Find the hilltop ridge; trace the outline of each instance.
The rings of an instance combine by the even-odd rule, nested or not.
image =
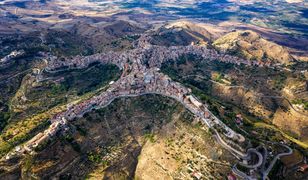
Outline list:
[[[214,41],[213,46],[221,51],[230,53],[238,55],[249,60],[267,61],[268,60],[283,64],[290,64],[294,59],[289,53],[287,49],[275,43],[269,41],[265,39],[257,33],[250,30],[244,31],[237,31],[229,33],[221,37]]]

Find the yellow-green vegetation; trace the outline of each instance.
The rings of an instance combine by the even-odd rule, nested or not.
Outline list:
[[[41,123],[45,122],[49,119],[51,118],[58,113],[62,112],[66,109],[66,105],[60,105],[62,106],[57,106],[43,113],[38,114],[24,120],[14,123],[9,124],[3,131],[0,136],[0,155],[2,155],[7,152],[14,146],[30,138],[31,134],[29,133],[41,124]]]
[[[32,116],[28,118],[26,118],[22,120],[10,123],[3,131],[0,136],[0,155],[2,155],[6,153],[15,146],[21,143],[22,143],[33,136],[35,132],[36,132],[43,129],[39,128],[39,126],[41,126],[45,123],[51,118],[55,115],[66,110],[66,104],[69,103],[73,105],[81,102],[94,96],[95,95],[108,88],[108,84],[107,86],[103,86],[93,91],[91,91],[81,96],[77,96],[73,99],[64,103],[58,105],[41,113],[35,114]],[[106,81],[103,85],[107,85]]]
[[[155,134],[151,133],[146,133],[144,136],[145,139],[148,140],[152,143],[156,142],[155,141]]]
[[[287,134],[281,130],[272,125],[267,124],[262,122],[259,122],[254,124],[254,127],[261,128],[265,128],[273,130],[282,134],[284,138],[285,138],[302,147],[303,148],[308,149],[308,143],[300,141],[301,140],[298,140],[291,136]]]
[[[9,120],[13,115],[13,114],[10,110],[9,105],[10,107],[10,102],[12,98],[18,90],[24,77],[29,73],[31,72],[33,67],[37,67],[41,66],[42,63],[37,60],[38,59],[28,58],[23,58],[15,61],[8,65],[9,66],[0,67],[0,100],[0,131],[6,126]]]
[[[36,166],[32,167],[32,168],[31,172],[36,173],[42,171],[43,169],[47,169],[55,165],[56,163],[53,161],[45,161],[47,162],[42,162],[44,163],[39,164]]]
[[[26,155],[23,162],[23,170],[26,172],[30,171],[34,161],[33,160],[33,156],[31,155]]]
[[[216,80],[214,81],[222,83],[222,81],[223,75],[221,73],[217,72],[213,72],[211,76],[213,80]]]
[[[31,130],[32,131],[41,124],[45,122],[49,119],[53,117],[55,115],[66,110],[66,104],[64,105],[60,105],[53,108],[45,112],[37,114],[31,117],[18,122],[9,124],[3,131],[0,136],[0,155],[7,152],[8,151],[14,146],[30,138],[31,134]],[[97,94],[103,90],[104,90],[109,86],[105,86],[105,87],[100,88],[93,92],[91,92],[79,97],[75,100],[70,102],[69,103],[73,105],[77,104]]]
[[[43,112],[57,105],[62,104],[86,93],[94,90],[108,83],[112,80],[116,79],[120,76],[120,72],[118,68],[114,65],[91,64],[88,68],[77,70],[69,70],[51,74],[47,73],[45,74],[50,80],[40,82],[36,82],[36,78],[29,75],[25,77],[19,89],[13,98],[11,102],[11,110],[17,114],[11,119],[16,120],[26,117],[26,116],[35,114],[39,112]]]
[[[231,82],[227,79],[225,78],[224,74],[223,74],[219,72],[214,71],[213,73],[212,71],[211,78],[211,79],[219,83],[224,84],[231,85]]]
[[[308,110],[308,101],[306,101],[303,99],[294,99],[296,100],[292,100],[292,104],[301,105],[303,106],[305,110]]]
[[[98,165],[102,167],[108,167],[106,166],[110,165],[110,161],[106,159],[106,156],[113,151],[116,151],[117,148],[120,148],[116,146],[113,146],[109,147],[100,149],[97,151],[92,151],[88,153],[87,152],[87,157],[90,161],[96,165]]]

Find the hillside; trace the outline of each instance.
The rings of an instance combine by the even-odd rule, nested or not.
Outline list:
[[[0,0],[0,180],[30,179],[91,180],[137,180],[270,179],[308,179],[308,169],[301,171],[307,165],[308,148],[308,2],[300,0],[120,0]]]
[[[213,46],[219,50],[225,52],[237,55],[250,60],[267,61],[284,64],[290,64],[294,59],[285,48],[281,46],[267,40],[263,38],[255,32],[248,30],[244,31],[237,31],[229,33],[219,38],[213,42]]]
[[[69,178],[74,179],[78,178],[101,179],[148,179],[165,177],[163,179],[184,178],[182,179],[193,178],[192,168],[201,173],[203,177],[218,177],[222,178],[231,170],[231,166],[230,162],[234,160],[231,155],[217,144],[207,131],[202,128],[204,125],[198,123],[190,113],[184,109],[184,107],[174,100],[156,95],[150,95],[133,98],[124,98],[116,100],[108,107],[87,113],[81,118],[76,119],[70,126],[71,130],[64,135],[60,135],[53,140],[36,149],[36,152],[23,158],[14,160],[20,162],[20,166],[14,166],[16,162],[0,162],[0,176],[7,179],[24,178],[26,179],[32,177],[47,179],[53,177],[65,179]]]
[[[246,114],[247,118],[247,124],[251,124],[262,121],[266,123],[275,125],[284,132],[306,143],[308,138],[306,128],[308,124],[307,120],[307,96],[306,81],[302,76],[302,74],[294,73],[287,71],[277,71],[269,68],[251,67],[243,67],[217,62],[203,62],[200,58],[182,57],[181,61],[175,62],[167,62],[162,67],[163,72],[182,83],[187,84],[195,90],[195,94],[199,95],[201,99],[204,99],[213,108],[212,111],[225,116],[226,122],[233,126],[234,113]],[[249,133],[253,130],[248,125]]]
[[[151,43],[157,45],[172,46],[170,45],[176,46],[180,45],[184,46],[189,45],[192,43],[200,45],[206,45],[211,44],[212,41],[222,35],[223,31],[222,29],[213,26],[209,24],[195,23],[188,21],[175,21],[177,22],[170,23],[162,27],[156,32],[152,35],[152,39]]]

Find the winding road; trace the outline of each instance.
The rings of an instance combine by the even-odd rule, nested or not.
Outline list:
[[[110,56],[116,54],[114,53],[99,55],[83,58],[77,58],[76,62],[71,62],[71,64],[85,66],[92,61],[91,57],[95,59],[114,64],[123,69],[125,63],[128,67],[128,74],[123,75],[120,79],[113,83],[107,90],[80,103],[70,107],[58,117],[51,120],[52,123],[49,128],[44,131],[43,136],[50,139],[53,136],[75,117],[81,116],[85,113],[94,109],[102,108],[111,104],[115,99],[123,97],[134,97],[149,94],[156,94],[172,98],[183,104],[185,108],[192,112],[196,116],[202,119],[210,129],[213,129],[218,143],[232,153],[237,158],[242,161],[243,160],[249,161],[254,153],[257,157],[257,162],[253,164],[240,163],[244,166],[250,169],[258,169],[263,163],[264,159],[261,153],[253,148],[248,149],[246,153],[233,147],[220,136],[225,136],[231,142],[236,135],[240,135],[226,125],[212,113],[208,110],[204,104],[191,94],[191,90],[179,83],[171,80],[168,76],[161,73],[158,69],[165,58],[168,57],[169,49],[165,50],[161,48],[155,47],[156,52],[162,50],[166,51],[166,54],[156,54],[156,56],[151,57],[153,61],[150,68],[142,63],[141,55],[130,54],[129,57],[132,57],[129,66],[127,61],[127,57],[122,54],[113,57],[113,60]],[[182,51],[171,48],[170,51],[174,51],[172,58],[177,58],[181,52],[185,52],[189,50],[197,54],[208,55],[203,53],[214,53],[203,48],[196,49],[192,46],[184,47]],[[278,159],[282,156],[292,153],[292,151],[288,146],[289,152],[280,154],[276,156],[274,160],[263,174],[266,177]],[[26,143],[27,149],[33,152],[31,147],[36,147],[32,144],[38,145],[38,142],[42,142],[40,137],[36,136]],[[234,171],[238,176],[245,178],[252,178],[241,172],[235,166]],[[215,127],[218,127],[226,132],[225,134],[220,134]],[[135,52],[138,53],[147,52],[147,49],[141,49]],[[189,100],[189,95],[193,100]],[[156,58],[160,59],[158,63]],[[44,70],[48,71],[48,67]],[[123,62],[121,61],[120,56],[123,60]],[[100,59],[105,57],[105,60]],[[57,67],[56,62],[54,67]],[[197,105],[202,103],[202,106]],[[228,59],[222,59],[228,61]]]
[[[289,147],[285,145],[277,143],[274,144],[276,144],[283,145],[281,146],[285,147],[288,151],[289,152],[281,153],[275,156],[273,160],[272,160],[270,164],[266,170],[262,172],[263,178],[264,179],[266,179],[269,173],[272,169],[275,164],[280,157],[290,155],[293,153],[293,150]]]

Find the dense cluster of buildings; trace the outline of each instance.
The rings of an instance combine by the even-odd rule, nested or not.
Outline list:
[[[21,147],[19,146],[15,152],[22,152],[26,151],[31,152],[42,143],[53,137],[58,132],[63,129],[67,129],[67,123],[76,119],[76,117],[81,117],[87,112],[107,106],[116,98],[138,96],[148,94],[157,94],[173,98],[180,102],[199,119],[215,131],[218,142],[230,151],[235,155],[247,161],[253,154],[261,155],[254,149],[245,152],[245,148],[239,146],[246,143],[245,138],[231,129],[221,121],[207,109],[207,106],[200,102],[196,97],[191,94],[191,90],[181,85],[180,83],[172,81],[168,76],[160,72],[159,69],[164,62],[169,61],[175,61],[183,55],[195,55],[204,60],[212,61],[217,60],[230,63],[237,64],[255,65],[262,66],[271,64],[264,64],[257,62],[244,60],[237,57],[218,53],[217,51],[205,47],[190,45],[192,46],[179,46],[163,47],[148,44],[145,36],[139,43],[135,49],[122,52],[110,52],[97,54],[85,57],[77,56],[70,59],[63,59],[51,58],[47,61],[48,65],[45,70],[50,72],[60,70],[64,67],[73,68],[83,68],[95,62],[99,62],[105,64],[114,64],[124,71],[119,81],[111,82],[108,89],[100,94],[77,104],[72,105],[68,105],[66,111],[58,114],[50,120],[51,124],[49,128],[35,136]],[[242,117],[238,114],[236,121],[238,124],[242,123]],[[258,163],[260,164],[262,158],[258,157]],[[259,165],[247,165],[247,167]]]
[[[115,98],[121,97],[138,96],[144,94],[160,94],[183,100],[183,94],[189,93],[189,89],[185,88],[178,83],[171,81],[167,76],[157,72],[157,69],[151,69],[147,71],[139,71],[135,73],[132,73],[124,77],[113,83],[111,83],[109,89],[99,95],[94,97],[75,106],[69,107],[65,115],[68,120],[73,120],[75,117],[80,116],[89,111],[93,109],[100,108],[110,104]]]
[[[210,49],[206,47],[202,46],[197,46],[193,45],[187,46],[173,46],[167,47],[163,46],[151,45],[144,42],[144,46],[139,46],[132,50],[128,50],[121,52],[117,52],[109,51],[111,52],[100,53],[84,57],[82,56],[77,56],[73,58],[69,59],[51,59],[48,63],[46,70],[51,71],[56,70],[63,67],[74,68],[82,68],[86,67],[90,64],[96,62],[100,62],[104,64],[108,63],[117,65],[121,69],[123,69],[126,63],[133,64],[135,63],[144,65],[150,68],[157,67],[161,67],[162,63],[171,60],[175,61],[179,59],[182,55],[187,55],[191,54],[201,58],[202,60],[211,61],[218,61],[230,63],[240,65],[240,64],[262,66],[271,66],[270,61],[265,62],[257,61],[246,60],[239,57],[217,52],[215,49]]]
[[[220,53],[213,49],[210,49],[204,46],[197,46],[192,45],[188,46],[173,46],[169,47],[157,46],[151,46],[151,55],[149,59],[148,57],[147,63],[151,67],[160,67],[163,62],[172,60],[177,61],[181,56],[186,55],[193,55],[207,61],[218,61],[230,63],[235,64],[256,65],[260,66],[267,65],[271,65],[268,63],[264,63],[256,61],[250,61],[240,58],[236,56],[232,56],[227,54]]]
[[[66,111],[55,116],[51,121],[50,127],[42,133],[40,133],[25,144],[25,150],[30,151],[41,143],[45,141],[57,133],[61,128],[65,128],[68,121],[73,121],[76,117],[80,117],[87,112],[92,111],[90,110],[101,108],[109,105],[115,98],[137,96],[148,94],[158,94],[175,99],[180,102],[193,113],[210,127],[219,126],[225,130],[225,137],[233,139],[238,135],[233,130],[229,128],[211,113],[204,104],[203,104],[195,97],[191,94],[191,90],[181,85],[180,83],[172,81],[167,75],[160,73],[158,68],[147,68],[136,63],[128,67],[132,70],[126,76],[122,76],[118,81],[110,83],[108,89],[100,94],[78,104],[68,106]]]
[[[30,140],[24,145],[24,150],[27,151],[31,152],[33,149],[37,147],[44,142],[45,142],[50,138],[54,136],[60,129],[65,128],[66,128],[67,121],[65,117],[58,118],[60,119],[57,119],[53,122],[52,123],[49,127],[49,128],[44,131],[39,133]],[[18,150],[21,151],[22,149]]]

